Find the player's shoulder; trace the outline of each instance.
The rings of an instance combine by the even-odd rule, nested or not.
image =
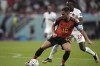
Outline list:
[[[82,11],[76,8],[74,8],[74,11],[76,12],[80,12]]]
[[[56,12],[52,12],[50,13],[56,14]]]
[[[47,14],[49,12],[45,12],[42,14]]]
[[[51,12],[51,14],[56,15],[56,13],[55,12]]]
[[[63,20],[62,16],[61,16],[57,18],[56,21],[60,21]]]

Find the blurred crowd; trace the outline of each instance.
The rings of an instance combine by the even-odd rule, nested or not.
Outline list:
[[[51,5],[53,9],[55,12],[59,12],[60,11],[62,7],[64,7],[66,3],[68,0],[0,0],[0,11],[7,12],[8,11],[12,12],[10,11],[14,12],[23,13],[27,13],[40,14],[42,13],[46,10],[46,6],[49,5]],[[74,1],[79,9],[83,12],[85,13],[89,13],[93,14],[98,13],[100,12],[100,0],[71,0],[69,1]]]
[[[37,14],[43,14],[46,10],[46,6],[51,5],[51,6],[53,10],[54,11],[59,14],[60,10],[66,5],[66,3],[68,0],[0,0],[0,20],[2,15],[3,15],[3,19],[1,20],[0,21],[0,37],[5,36],[9,37],[8,36],[12,37],[14,36],[13,34],[17,33],[20,29],[30,21],[34,19],[34,16],[35,18]],[[87,14],[96,15],[96,16],[100,15],[100,0],[69,0],[70,1],[74,2],[76,4],[77,8],[79,8],[82,12],[83,13]],[[93,30],[97,30],[95,31],[91,30],[90,33],[94,33],[92,32],[96,33],[95,36],[96,34],[98,38],[98,34],[100,36],[98,31],[100,31],[99,29],[100,25],[99,27],[99,23],[97,20],[96,27],[98,28]],[[34,24],[33,27],[30,28],[30,33],[34,38],[34,32],[35,32],[34,28]],[[9,28],[7,28],[6,24],[9,22],[12,22],[11,27]],[[11,19],[12,19],[12,21],[8,21]],[[7,29],[9,30],[8,32]]]

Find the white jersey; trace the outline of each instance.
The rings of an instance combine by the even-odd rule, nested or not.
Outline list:
[[[45,19],[45,26],[46,24],[44,33],[51,34],[52,32],[52,28],[53,22],[56,18],[57,16],[55,12],[50,12],[52,13],[47,12],[46,11],[43,15]]]
[[[83,17],[81,11],[78,9],[76,8],[75,7],[73,12],[71,12],[70,16],[74,18],[79,22],[79,19],[77,18]],[[76,28],[73,29],[76,30]],[[83,29],[83,26],[82,27]]]
[[[85,42],[85,40],[82,34],[74,27],[73,32],[72,30],[72,34],[76,39],[78,43],[83,42]],[[75,8],[74,7],[74,11],[70,13],[72,14],[70,16],[74,18],[79,22],[79,19],[77,18],[83,17],[81,11],[79,9]],[[83,28],[83,25],[80,26]]]
[[[70,16],[74,17],[78,22],[79,22],[78,18],[83,17],[81,11],[79,9],[75,8],[74,7],[74,11],[70,13],[72,14]]]

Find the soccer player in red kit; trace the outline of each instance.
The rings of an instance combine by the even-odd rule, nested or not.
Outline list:
[[[68,7],[64,7],[62,10],[62,16],[58,18],[55,22],[52,27],[53,34],[49,39],[45,41],[43,45],[36,51],[35,56],[31,59],[36,59],[41,55],[44,50],[50,47],[55,45],[56,44],[61,45],[61,46],[64,50],[65,52],[62,58],[61,66],[65,66],[65,62],[66,62],[70,55],[70,49],[71,47],[70,42],[69,38],[70,40],[70,36],[74,27],[76,27],[82,34],[86,39],[88,42],[88,43],[92,44],[92,42],[88,37],[86,33],[84,31],[80,26],[80,25],[74,18],[70,17],[70,8]],[[30,60],[29,62],[31,62]],[[28,66],[28,62],[27,65]]]

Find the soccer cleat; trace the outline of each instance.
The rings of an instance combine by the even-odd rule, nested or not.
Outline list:
[[[94,55],[96,56],[93,56],[96,63],[98,63],[99,62],[99,58],[97,54]]]
[[[52,62],[52,59],[48,58],[44,60],[43,59],[42,63]]]
[[[25,65],[28,66],[29,66],[29,62],[26,62]]]
[[[65,66],[65,64],[61,64],[61,66]]]

